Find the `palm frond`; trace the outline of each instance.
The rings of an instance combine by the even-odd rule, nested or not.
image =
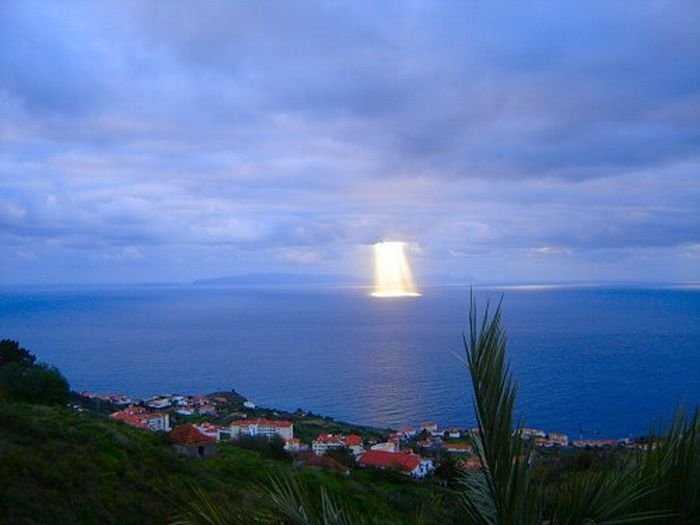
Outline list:
[[[248,512],[225,501],[216,501],[205,491],[200,487],[191,484],[186,492],[180,492],[177,497],[178,514],[171,520],[170,525],[241,525],[255,523],[255,517]]]
[[[529,444],[514,433],[514,411],[517,394],[517,385],[512,377],[506,357],[506,336],[501,324],[501,302],[491,316],[488,303],[483,317],[479,320],[474,297],[470,293],[469,326],[469,336],[463,336],[466,354],[466,365],[471,377],[473,392],[473,403],[480,432],[475,438],[475,451],[484,468],[479,472],[464,475],[462,482],[462,499],[468,515],[474,523],[499,525],[536,523],[540,522],[540,505],[541,499],[538,488],[531,480],[529,465],[531,451]]]
[[[550,522],[555,525],[603,524],[610,525],[617,525],[656,522],[660,519],[666,517],[669,513],[662,511],[640,509],[640,502],[653,491],[645,478],[639,477],[638,473],[630,463],[626,462],[622,467],[597,472],[580,474],[557,487],[557,492]]]
[[[667,432],[655,438],[653,431],[648,442],[648,450],[640,451],[638,455],[638,468],[640,477],[649,483],[650,495],[644,501],[644,508],[650,510],[667,510],[671,515],[662,522],[668,524],[700,524],[700,411],[696,410],[691,418],[680,409]]]
[[[332,497],[323,486],[318,492],[302,481],[297,475],[281,474],[270,474],[267,486],[263,488],[263,493],[260,501],[263,515],[265,522],[289,525],[351,525],[364,523],[364,519],[354,514],[337,499]]]

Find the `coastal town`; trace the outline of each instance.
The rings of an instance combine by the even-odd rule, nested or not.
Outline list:
[[[109,414],[110,418],[145,431],[167,433],[174,451],[189,456],[206,459],[217,454],[217,444],[236,444],[248,440],[263,440],[276,443],[293,459],[295,466],[318,467],[347,474],[353,467],[396,471],[416,480],[430,476],[442,463],[451,462],[459,469],[469,471],[478,470],[483,466],[474,449],[474,438],[479,428],[441,427],[437,422],[425,422],[416,426],[397,429],[378,429],[352,426],[299,410],[293,413],[262,408],[234,391],[207,395],[194,396],[177,394],[166,394],[139,399],[119,394],[80,393],[75,409],[82,410],[87,407]],[[570,439],[566,434],[534,428],[520,428],[516,433],[539,449],[571,450],[583,449],[642,448],[647,446],[645,439]],[[331,421],[339,429],[331,431],[322,428]]]

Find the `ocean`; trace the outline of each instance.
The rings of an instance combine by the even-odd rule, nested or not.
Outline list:
[[[260,405],[291,410],[301,408],[346,421],[379,426],[403,427],[434,420],[442,426],[474,426],[469,379],[463,364],[462,334],[466,329],[469,289],[461,287],[427,288],[421,298],[374,299],[362,288],[289,289],[181,286],[142,286],[138,287],[10,288],[0,289],[0,338],[14,338],[44,361],[58,366],[76,391],[121,392],[139,397],[166,392],[201,394],[233,388]],[[626,437],[647,433],[651,425],[667,421],[681,404],[691,411],[700,403],[700,287],[534,287],[474,288],[477,304],[502,299],[512,371],[519,384],[518,413],[528,425],[575,436]]]

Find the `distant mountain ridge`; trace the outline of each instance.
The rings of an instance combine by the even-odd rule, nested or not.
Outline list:
[[[193,281],[193,285],[200,286],[328,286],[369,285],[369,282],[364,282],[356,277],[342,274],[308,274],[280,273],[273,272],[269,273],[252,273],[219,277],[215,278],[200,279]]]

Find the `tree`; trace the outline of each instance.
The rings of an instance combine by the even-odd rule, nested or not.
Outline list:
[[[337,461],[342,465],[349,468],[353,468],[356,464],[355,456],[351,450],[345,447],[341,447],[339,448],[331,449],[327,451],[325,455]]]
[[[69,399],[69,384],[57,368],[41,363],[31,367],[23,366],[16,362],[12,362],[0,367],[0,389],[8,399],[41,404],[66,404]]]
[[[4,398],[32,403],[53,404],[65,404],[69,398],[69,384],[57,368],[43,363],[36,363],[36,357],[16,341],[4,338],[0,343],[0,391]]]
[[[0,366],[3,366],[9,363],[17,363],[22,366],[32,367],[34,364],[37,358],[27,350],[20,346],[18,342],[10,339],[2,339],[0,342]]]

